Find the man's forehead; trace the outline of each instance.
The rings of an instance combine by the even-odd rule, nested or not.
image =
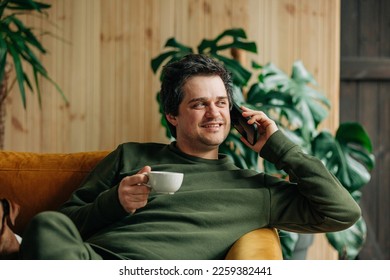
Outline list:
[[[187,80],[183,87],[184,92],[186,100],[199,99],[206,99],[204,100],[213,99],[220,99],[227,98],[227,92],[224,84],[222,80],[219,76],[194,76]]]

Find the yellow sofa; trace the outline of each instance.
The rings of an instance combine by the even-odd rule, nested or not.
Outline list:
[[[13,231],[23,238],[23,232],[30,219],[37,213],[47,210],[55,210],[64,202],[68,199],[71,194],[79,185],[84,178],[99,161],[108,154],[108,151],[87,152],[75,153],[37,153],[4,151],[0,151],[0,199],[4,198],[17,204],[20,206],[20,211],[14,224],[10,226]],[[259,229],[248,233],[240,238],[232,247],[227,254],[226,259],[265,259],[270,260],[274,259],[278,260],[282,259],[281,247],[278,235],[276,229]]]

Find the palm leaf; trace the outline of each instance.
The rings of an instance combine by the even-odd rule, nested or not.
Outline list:
[[[3,0],[5,1],[1,1],[0,4],[0,18],[4,17],[3,16],[3,14],[8,5],[10,0]]]
[[[47,9],[51,7],[51,5],[49,4],[39,2],[31,0],[9,0],[8,3],[7,9],[16,10],[35,10],[39,12],[42,12],[43,9]]]
[[[35,46],[41,53],[45,54],[47,52],[46,51],[41,44],[37,39],[33,33],[32,34],[31,29],[25,27],[25,26],[22,21],[21,21],[13,15],[9,17],[10,21],[10,23],[14,23],[18,28],[18,30],[16,33],[20,35],[24,41],[25,41]]]
[[[3,38],[0,35],[0,81],[2,81],[4,77],[5,73],[6,60],[7,56],[7,45]]]
[[[18,83],[22,99],[23,107],[26,108],[26,96],[24,84],[24,80],[25,74],[24,74],[22,65],[21,60],[18,53],[12,45],[8,45],[8,48],[12,56],[15,67],[17,81]]]
[[[20,91],[23,107],[26,108],[26,94],[25,85],[27,85],[31,92],[34,92],[29,76],[24,72],[23,67],[22,60],[26,61],[28,65],[32,67],[36,89],[38,93],[38,98],[39,104],[41,107],[41,93],[39,85],[39,76],[41,76],[53,84],[66,103],[68,102],[62,90],[49,76],[46,70],[35,53],[36,50],[41,54],[46,54],[46,50],[34,34],[31,28],[26,27],[25,25],[17,16],[24,13],[33,11],[42,14],[44,10],[50,8],[52,5],[31,0],[7,0],[0,3],[0,12],[1,20],[0,24],[2,36],[0,42],[1,49],[10,54],[13,62],[15,66],[16,78]],[[0,64],[1,68],[0,77],[4,76],[3,66],[5,57],[0,50]],[[4,17],[2,17],[6,9],[19,11],[16,13],[12,13]]]

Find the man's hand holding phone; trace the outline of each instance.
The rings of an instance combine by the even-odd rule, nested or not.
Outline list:
[[[239,107],[237,104],[233,104],[233,107],[231,111],[231,120],[232,124],[243,137],[241,139],[246,145],[258,153],[262,149],[264,145],[272,134],[276,132],[278,128],[275,122],[268,117],[264,112],[252,110],[244,106]]]

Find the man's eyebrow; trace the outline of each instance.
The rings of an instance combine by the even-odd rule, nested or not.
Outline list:
[[[203,102],[208,100],[208,99],[204,97],[200,97],[198,98],[194,98],[188,101],[189,105],[190,103],[199,102]]]
[[[188,104],[196,102],[205,102],[211,99],[209,98],[204,97],[200,97],[198,98],[194,98],[188,101]],[[217,100],[226,100],[229,98],[226,96],[221,96],[217,97]]]

